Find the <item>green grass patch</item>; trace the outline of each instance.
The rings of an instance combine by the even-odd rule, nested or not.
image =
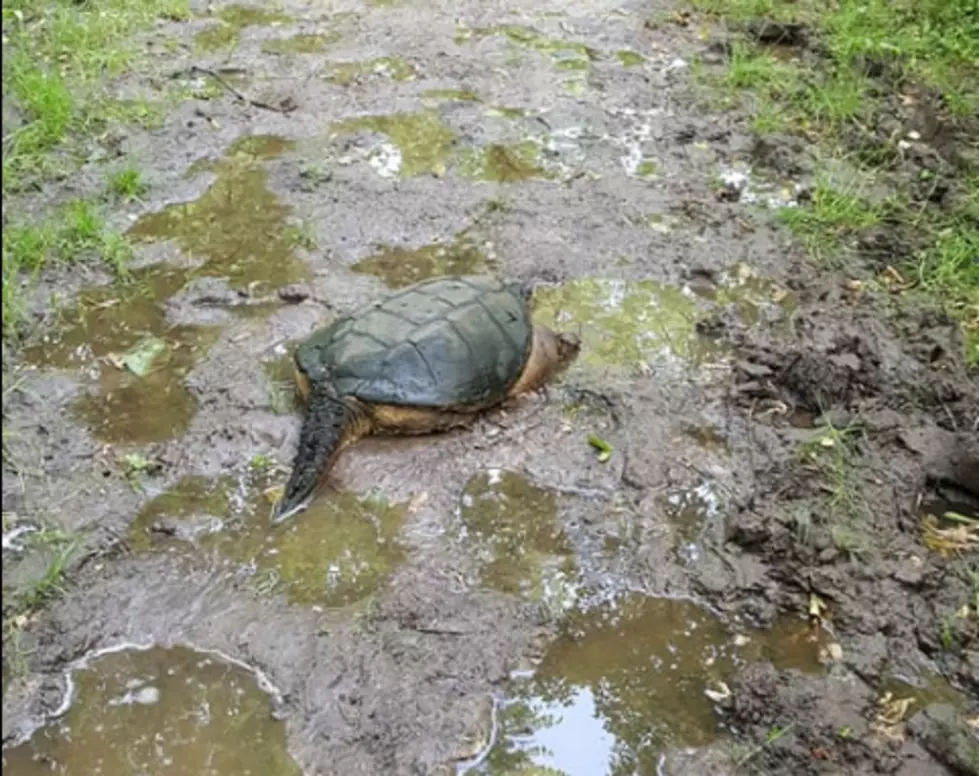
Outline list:
[[[881,225],[894,230],[915,258],[897,269],[915,281],[916,290],[937,301],[961,321],[967,338],[967,363],[979,366],[979,189],[976,170],[964,166],[956,173],[967,194],[940,208],[915,195],[921,180],[902,180],[904,136],[883,137],[874,128],[895,123],[889,114],[902,111],[907,133],[913,128],[909,114],[921,96],[915,89],[922,86],[941,95],[941,119],[960,123],[966,134],[979,128],[979,2],[973,0],[842,0],[829,4],[815,0],[690,0],[694,9],[728,22],[745,33],[734,38],[725,71],[714,84],[725,105],[740,104],[746,108],[757,134],[785,132],[801,135],[818,145],[826,157],[845,157],[894,187],[895,195],[884,205],[875,205],[851,191],[842,190],[825,179],[815,187],[807,204],[780,212],[781,220],[795,233],[816,260],[840,266],[861,231]],[[762,20],[803,25],[817,42],[809,51],[759,44],[751,38],[748,23]]]
[[[815,184],[806,206],[780,209],[779,217],[803,243],[812,256],[828,263],[836,263],[841,256],[846,243],[858,235],[860,231],[877,225],[881,222],[883,208],[872,204],[855,192],[843,191],[833,187],[826,179]]]
[[[153,107],[139,101],[123,102],[112,98],[104,86],[109,79],[136,68],[143,53],[134,35],[160,18],[189,18],[188,0],[2,0],[3,38],[2,85],[4,98],[20,116],[19,126],[5,129],[3,140],[2,194],[4,198],[70,175],[81,158],[78,141],[96,134],[112,122],[153,119]],[[99,258],[120,274],[130,251],[122,237],[106,230],[96,207],[88,201],[73,201],[55,212],[39,219],[37,214],[3,229],[3,339],[15,335],[23,306],[24,281],[39,272],[50,261],[72,262],[84,257]],[[143,191],[139,175],[127,170],[111,176],[108,187],[118,197],[134,198]]]
[[[128,165],[120,169],[110,172],[107,176],[107,189],[111,197],[127,202],[138,200],[147,192],[149,187],[143,179],[141,172],[136,166]]]
[[[2,236],[2,323],[4,340],[13,340],[17,335],[24,313],[23,286],[50,262],[71,263],[82,261],[101,261],[111,269],[117,278],[125,278],[132,251],[130,244],[122,235],[106,227],[97,205],[87,200],[76,200],[67,203],[43,220],[12,224],[4,228]]]
[[[979,109],[979,5],[973,0],[840,0],[831,4],[818,0],[692,0],[691,4],[697,11],[735,22],[763,19],[804,24],[816,32],[825,46],[831,62],[830,69],[846,82],[853,79],[853,73],[871,63],[888,65],[897,82],[909,78],[942,91],[950,109],[961,115],[974,115]],[[855,82],[844,86],[848,91],[861,85]]]

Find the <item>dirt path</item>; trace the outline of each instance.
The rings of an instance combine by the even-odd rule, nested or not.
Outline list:
[[[763,170],[742,116],[706,114],[697,102],[689,63],[706,46],[694,27],[668,23],[669,7],[591,1],[520,8],[492,3],[284,3],[275,14],[215,9],[213,17],[160,24],[147,40],[157,68],[120,86],[129,95],[175,79],[191,94],[155,131],[130,130],[116,138],[120,151],[138,158],[151,190],[115,216],[142,248],[130,290],[85,288],[44,340],[25,350],[3,429],[19,442],[4,472],[4,594],[36,584],[74,536],[82,541],[64,595],[5,639],[3,736],[12,773],[41,773],[34,751],[84,771],[99,747],[105,774],[135,759],[162,775],[208,750],[217,773],[319,774],[548,773],[979,773],[968,752],[979,684],[974,621],[954,615],[976,590],[975,570],[927,548],[918,515],[921,496],[975,513],[971,496],[928,489],[934,480],[977,490],[976,391],[954,358],[954,325],[919,317],[897,331],[856,300],[841,276],[817,275],[769,211],[792,201],[808,182]],[[346,451],[331,478],[337,489],[291,525],[269,528],[267,488],[281,484],[300,428],[286,368],[290,346],[316,326],[386,290],[433,274],[491,270],[538,283],[538,315],[585,338],[583,357],[558,387],[468,431],[421,440],[371,440]],[[75,674],[73,748],[56,723],[20,744],[51,711],[65,712],[65,667],[95,651],[128,644],[189,645],[241,661],[215,673],[178,650],[124,652],[83,664]],[[164,727],[169,767],[145,744],[160,689],[176,715],[203,704],[243,720],[240,726]],[[18,552],[25,525],[52,539]],[[585,441],[592,433],[614,448],[607,462]],[[111,716],[124,691],[134,723]],[[271,700],[252,690],[254,669]]]

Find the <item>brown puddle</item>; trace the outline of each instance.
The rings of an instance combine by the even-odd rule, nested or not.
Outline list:
[[[473,476],[464,488],[459,509],[461,525],[460,537],[471,549],[477,560],[482,583],[494,589],[535,600],[543,600],[560,605],[574,595],[574,583],[577,575],[571,547],[559,525],[557,499],[555,494],[536,485],[516,471],[491,469]]]
[[[56,773],[66,776],[121,776],[126,773],[166,776],[300,776],[303,772],[287,750],[284,723],[271,717],[271,696],[260,687],[255,673],[214,653],[179,646],[171,648],[127,649],[97,656],[73,673],[74,691],[70,706],[63,716],[36,731],[28,741],[3,751],[3,772],[27,776]]]
[[[478,273],[496,267],[463,231],[449,243],[435,243],[412,249],[398,246],[378,246],[376,253],[357,262],[351,266],[352,271],[380,277],[390,288],[399,288],[435,276]]]
[[[748,659],[770,659],[773,649],[791,666],[810,659],[789,649],[778,652],[778,631],[736,636],[706,609],[690,601],[648,597],[631,593],[588,610],[575,610],[531,676],[515,678],[499,716],[499,735],[483,762],[472,771],[489,776],[519,773],[559,773],[563,776],[590,776],[609,773],[656,774],[660,757],[668,748],[705,746],[717,737],[721,729],[708,692],[722,698],[735,672]],[[815,654],[815,646],[809,645],[808,653]]]
[[[214,480],[188,476],[144,506],[131,527],[130,545],[137,550],[173,548],[174,543],[191,543],[253,571],[252,585],[263,594],[284,593],[292,603],[341,607],[361,601],[377,591],[404,560],[407,552],[397,538],[406,512],[405,506],[346,492],[325,492],[307,510],[281,525],[271,525],[269,518],[272,501],[265,486],[270,482],[262,461],[253,461],[253,471],[242,486],[230,477]]]
[[[81,396],[73,410],[103,442],[144,443],[166,440],[185,431],[197,408],[184,383],[187,373],[217,340],[221,327],[169,325],[162,303],[180,290],[194,276],[227,276],[231,285],[262,291],[305,279],[309,270],[292,251],[302,240],[284,220],[289,211],[265,187],[265,173],[255,164],[275,157],[292,147],[291,141],[275,136],[246,136],[232,143],[221,160],[197,167],[216,171],[218,178],[198,201],[173,205],[140,218],[127,233],[135,242],[176,239],[188,254],[205,257],[204,265],[189,270],[164,264],[133,271],[128,285],[84,288],[74,306],[62,313],[60,325],[23,351],[25,360],[35,366],[65,368],[98,366],[98,392]],[[254,308],[244,308],[245,314],[255,314]]]
[[[182,288],[190,272],[163,264],[134,272],[131,283],[121,289],[111,286],[84,289],[73,307],[63,312],[61,324],[22,352],[26,361],[36,366],[63,368],[98,366],[98,392],[81,396],[73,409],[99,439],[110,442],[157,442],[184,432],[197,408],[183,382],[188,372],[216,341],[221,327],[169,325],[160,302]]]
[[[295,254],[295,248],[303,242],[302,236],[286,222],[292,208],[283,204],[266,186],[267,174],[259,163],[276,157],[293,147],[292,142],[272,134],[242,137],[231,145],[219,161],[195,165],[195,171],[209,170],[216,174],[216,179],[207,191],[195,201],[170,204],[160,211],[143,215],[128,231],[127,236],[136,242],[176,241],[187,254],[204,259],[203,266],[195,271],[196,275],[227,277],[232,287],[246,287],[265,291],[308,279],[308,268]]]
[[[717,346],[698,334],[695,327],[697,317],[694,302],[677,289],[648,280],[627,280],[592,278],[580,278],[553,287],[541,286],[534,291],[535,320],[561,331],[580,332],[583,347],[578,361],[590,367],[642,367],[654,364],[684,363],[699,364],[709,361],[717,354]]]

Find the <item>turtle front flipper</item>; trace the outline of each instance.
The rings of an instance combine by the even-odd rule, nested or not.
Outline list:
[[[363,418],[356,408],[346,401],[314,387],[309,395],[305,419],[302,426],[297,450],[293,461],[292,472],[284,490],[283,496],[273,509],[271,522],[278,523],[304,510],[312,501],[319,483],[329,470],[333,460],[345,444],[363,435]]]

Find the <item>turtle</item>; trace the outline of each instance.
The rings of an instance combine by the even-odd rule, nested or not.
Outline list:
[[[577,358],[581,343],[578,335],[557,333],[532,321],[530,286],[494,275],[453,275],[426,279],[400,289],[313,332],[297,346],[293,360],[296,384],[305,412],[291,472],[281,498],[272,509],[275,524],[306,509],[341,450],[368,435],[422,435],[471,425],[479,414],[520,395],[545,387]]]

